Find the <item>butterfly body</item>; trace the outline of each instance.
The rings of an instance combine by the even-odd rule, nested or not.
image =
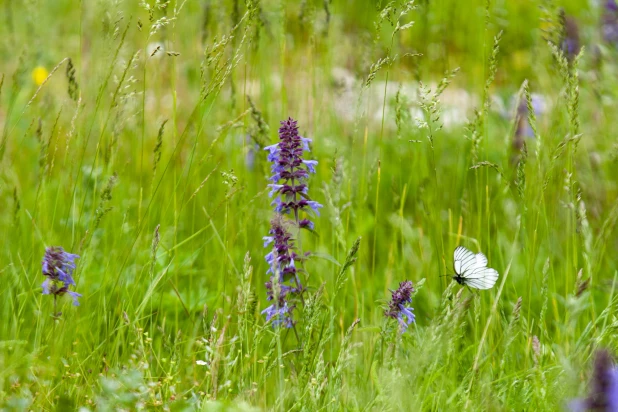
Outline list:
[[[454,250],[454,264],[455,276],[452,278],[459,284],[478,289],[489,289],[493,287],[499,276],[498,272],[494,269],[487,267],[488,260],[484,254],[479,252],[475,254],[464,247],[460,246]]]

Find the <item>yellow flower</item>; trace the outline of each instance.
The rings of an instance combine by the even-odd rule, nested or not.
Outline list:
[[[32,72],[32,76],[33,80],[37,86],[40,86],[45,80],[48,76],[48,72],[45,67],[41,66],[37,66]]]

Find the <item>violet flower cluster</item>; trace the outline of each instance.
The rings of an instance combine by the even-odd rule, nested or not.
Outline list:
[[[303,258],[295,252],[294,240],[285,227],[285,221],[278,215],[271,223],[270,236],[263,237],[265,248],[272,243],[272,250],[265,256],[270,268],[266,273],[270,275],[270,279],[265,285],[267,289],[267,300],[276,302],[262,312],[266,317],[266,321],[273,321],[273,325],[277,326],[281,325],[287,328],[293,327],[294,323],[292,316],[292,312],[295,307],[295,297],[302,293],[302,286],[297,275],[297,265]],[[289,284],[293,282],[293,286]]]
[[[612,361],[610,354],[605,350],[601,350],[597,352],[590,388],[590,392],[587,398],[570,401],[569,408],[574,412],[595,411],[602,412],[618,411],[618,368]]]
[[[307,181],[310,175],[316,172],[317,161],[303,159],[304,153],[310,151],[309,147],[310,139],[302,137],[298,134],[297,122],[290,118],[281,122],[278,143],[264,148],[268,151],[268,160],[272,163],[270,180],[272,183],[268,185],[271,189],[270,196],[274,198],[271,204],[277,215],[272,221],[269,236],[264,237],[264,246],[273,248],[266,256],[269,267],[270,281],[266,283],[268,299],[276,302],[263,311],[267,321],[273,320],[273,324],[290,328],[294,326],[292,312],[298,299],[302,297],[303,288],[298,274],[302,269],[302,264],[309,254],[296,253],[295,240],[287,228],[292,228],[314,230],[314,223],[308,218],[314,214],[319,215],[319,209],[323,206],[309,198]]]
[[[391,291],[392,297],[384,314],[387,318],[391,318],[395,319],[399,322],[401,329],[401,333],[404,333],[407,329],[409,325],[415,321],[415,316],[412,312],[413,308],[409,306],[412,300],[412,293],[414,292],[414,288],[412,282],[407,280],[400,283],[398,289],[394,291]]]
[[[42,284],[43,294],[48,295],[52,295],[56,298],[67,293],[73,298],[73,305],[79,306],[78,298],[83,295],[69,290],[69,286],[75,286],[75,282],[72,276],[73,272],[76,268],[75,259],[80,256],[66,252],[62,247],[47,247],[42,262],[42,274],[48,278]]]

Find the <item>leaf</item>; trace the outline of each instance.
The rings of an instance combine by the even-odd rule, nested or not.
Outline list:
[[[313,251],[310,255],[310,257],[315,257],[326,260],[332,263],[333,263],[339,267],[343,266],[332,256],[326,253],[313,253]]]

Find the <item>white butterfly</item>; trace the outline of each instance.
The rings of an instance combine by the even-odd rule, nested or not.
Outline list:
[[[464,247],[460,246],[454,250],[454,268],[456,275],[452,278],[462,285],[466,285],[478,289],[489,289],[493,287],[499,276],[498,272],[494,269],[487,267],[488,260],[484,254],[479,252],[475,254]]]

